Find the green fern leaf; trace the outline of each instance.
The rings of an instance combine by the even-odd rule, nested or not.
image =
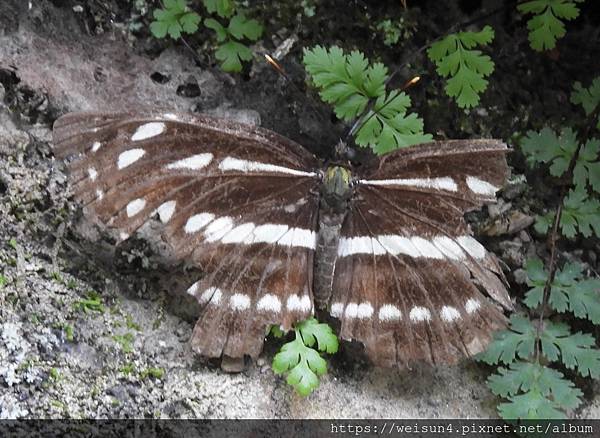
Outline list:
[[[320,323],[313,317],[298,324],[298,329],[306,346],[313,347],[316,342],[318,350],[329,354],[333,354],[337,352],[339,345],[338,339],[328,324],[324,323]]]
[[[410,97],[397,91],[393,91],[386,97],[382,96],[377,100],[373,110],[366,115],[365,122],[358,131],[355,140],[357,145],[370,147],[378,154],[384,154],[396,149],[433,140],[432,135],[423,133],[423,122],[414,114],[406,115],[406,110],[411,105]]]
[[[235,5],[233,0],[203,0],[203,4],[209,13],[217,13],[217,15],[223,18],[227,18],[234,14],[235,9]]]
[[[298,393],[303,396],[309,395],[319,385],[319,377],[326,373],[327,365],[324,359],[320,356],[319,352],[312,347],[316,344],[320,351],[331,353],[337,352],[338,346],[338,341],[331,328],[326,324],[320,324],[316,319],[312,318],[298,324],[295,329],[296,336],[294,340],[283,345],[273,359],[272,368],[276,374],[282,374],[288,372],[287,383],[295,388]]]
[[[559,359],[567,368],[575,370],[584,377],[596,378],[600,377],[600,350],[595,348],[595,340],[593,336],[589,334],[584,334],[579,332],[575,334],[570,333],[569,326],[563,323],[556,323],[549,321],[545,321],[541,336],[542,353],[550,360],[555,361]]]
[[[570,128],[564,128],[559,138],[551,129],[545,127],[538,133],[534,131],[529,131],[521,143],[521,148],[526,156],[528,164],[533,167],[537,163],[551,163],[550,172],[553,176],[561,177],[567,169],[572,158],[577,150],[577,141],[575,132]]]
[[[334,105],[334,110],[337,117],[343,120],[350,121],[363,112],[370,98],[375,98],[385,93],[385,81],[387,77],[387,69],[379,63],[369,68],[368,61],[361,52],[354,51],[347,55],[338,47],[332,47],[328,50],[320,46],[304,50],[303,62],[315,85],[321,89],[320,96],[326,102]]]
[[[509,364],[515,361],[516,357],[523,358],[527,358],[533,355],[536,337],[536,330],[529,319],[517,314],[514,314],[510,317],[508,330],[499,331],[494,334],[494,340],[489,344],[487,349],[483,352],[478,354],[477,358],[491,365],[501,363]]]
[[[563,211],[560,223],[561,230],[563,235],[569,238],[575,237],[577,231],[585,237],[589,237],[593,234],[600,237],[600,200],[588,197],[588,193],[581,186],[577,186],[574,190],[570,190],[568,195],[564,201]]]
[[[600,324],[600,279],[584,279],[581,265],[577,263],[567,263],[563,268],[558,270],[550,287],[550,295],[547,303],[555,310],[559,312],[572,312],[576,317],[589,319],[595,324]],[[524,302],[529,308],[535,308],[541,304],[548,273],[543,268],[542,260],[533,259],[526,262],[527,282],[528,286],[532,287],[526,294]]]
[[[543,215],[537,215],[535,221],[534,228],[538,233],[542,234],[546,234],[552,226],[554,222],[555,216],[554,212],[550,212]]]
[[[246,38],[252,41],[256,41],[262,35],[263,29],[257,20],[247,18],[241,13],[239,13],[231,18],[228,28],[228,33],[238,40]]]
[[[414,114],[407,114],[407,109],[410,105],[410,99],[406,94],[396,90],[386,94],[385,83],[388,77],[386,68],[383,64],[377,63],[371,65],[362,53],[356,51],[346,54],[338,46],[327,49],[317,45],[314,49],[305,49],[303,62],[314,83],[320,90],[320,96],[324,101],[333,105],[336,116],[348,122],[363,113],[370,99],[376,99],[372,110],[363,118],[364,122],[357,131],[355,140],[358,145],[371,147],[379,155],[395,149],[432,140],[432,136],[423,132],[423,121]]]
[[[592,138],[583,145],[578,156],[573,175],[573,180],[575,184],[584,187],[589,183],[593,190],[600,193],[600,162],[598,162],[598,153],[600,150],[600,140]]]
[[[498,409],[503,419],[545,419],[566,418],[565,411],[575,409],[581,402],[582,392],[570,381],[564,378],[563,374],[555,370],[546,367],[538,363],[520,361],[511,364],[508,368],[502,367],[498,369],[498,373],[490,376],[488,380],[489,387],[495,394],[508,399],[510,402],[499,404]]]
[[[526,294],[524,302],[529,308],[535,308],[541,304],[543,297],[543,293],[547,279],[547,273],[544,269],[543,261],[537,258],[536,258],[527,260],[525,267],[527,275],[527,285],[532,287]]]
[[[534,0],[521,3],[516,7],[520,12],[526,14],[535,14],[527,23],[529,31],[529,36],[530,46],[535,50],[540,51],[552,49],[556,46],[556,41],[564,36],[566,32],[564,23],[559,19],[572,20],[579,15],[579,9],[576,4],[584,0]]]
[[[574,104],[578,104],[582,106],[586,115],[591,114],[600,103],[600,77],[596,77],[589,88],[584,88],[580,82],[574,82],[574,90],[572,91],[570,100]],[[596,127],[600,130],[600,116]]]
[[[227,72],[240,72],[242,69],[242,61],[250,61],[253,56],[249,48],[239,42],[233,41],[228,41],[220,46],[215,53],[216,58],[221,62],[221,68]]]
[[[192,34],[196,32],[201,19],[199,15],[189,9],[185,0],[165,0],[164,5],[164,9],[158,9],[154,10],[153,15],[155,20],[150,24],[150,32],[157,38],[163,38],[168,34],[171,38],[176,39],[180,37],[182,32]]]
[[[438,74],[444,77],[450,77],[447,82],[446,89],[448,96],[455,98],[458,105],[463,108],[475,107],[479,102],[479,96],[487,87],[488,82],[485,78],[493,72],[494,64],[490,57],[477,50],[469,50],[478,45],[487,45],[494,39],[494,30],[489,26],[485,26],[480,32],[461,32],[449,35],[442,40],[432,44],[428,51],[429,59],[436,64]]]

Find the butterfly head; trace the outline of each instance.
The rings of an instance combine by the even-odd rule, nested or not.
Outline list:
[[[326,169],[323,178],[322,193],[325,200],[331,207],[341,206],[349,199],[352,193],[351,178],[351,172],[346,168],[339,166],[331,166]]]

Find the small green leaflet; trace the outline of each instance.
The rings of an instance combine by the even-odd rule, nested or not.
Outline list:
[[[594,278],[584,279],[582,265],[578,263],[567,263],[562,270],[558,270],[551,285],[548,303],[553,309],[559,312],[572,312],[577,318],[587,318],[595,324],[600,324],[600,279]],[[542,303],[543,292],[548,276],[540,259],[531,259],[526,262],[527,282],[528,286],[532,287],[526,294],[524,302],[529,308],[535,308]]]
[[[600,350],[595,348],[596,341],[592,335],[580,333],[571,334],[568,325],[563,323],[555,323],[546,319],[544,322],[544,328],[541,334],[541,341],[542,351],[545,357],[551,361],[555,361],[560,360],[567,368],[575,370],[584,377],[590,377],[596,379],[600,376]]]
[[[577,231],[585,237],[589,237],[593,234],[600,237],[600,200],[588,197],[588,193],[580,185],[574,190],[570,190],[569,195],[565,198],[564,203],[563,210],[560,222],[560,226],[562,233],[565,237],[572,238],[577,234]]]
[[[522,361],[518,361],[510,364],[508,368],[500,367],[497,374],[491,375],[488,379],[489,386],[494,394],[509,399],[508,403],[502,403],[497,407],[503,419],[555,419],[566,418],[565,411],[574,409],[581,404],[583,393],[570,381],[564,378],[563,374],[540,364]]]
[[[281,328],[280,326],[276,325],[272,325],[269,331],[269,334],[273,335],[276,338],[282,338],[285,334],[285,333]]]
[[[586,190],[579,185],[575,189],[570,191],[563,204],[563,209],[560,221],[560,231],[565,237],[572,238],[576,236],[578,231],[585,237],[589,237],[593,234],[600,237],[600,202],[594,198],[590,198]],[[545,234],[552,225],[555,218],[555,214],[552,212],[537,217],[534,227],[538,233]]]
[[[326,102],[334,105],[334,110],[338,118],[347,121],[353,120],[363,112],[370,98],[376,98],[385,94],[385,81],[388,76],[386,67],[380,63],[370,64],[363,54],[357,51],[353,51],[349,54],[345,54],[341,48],[334,46],[328,50],[320,45],[312,49],[305,49],[303,60],[306,70],[310,74],[315,85],[321,89],[320,96]]]
[[[493,340],[485,351],[477,355],[477,358],[491,365],[501,363],[509,364],[515,361],[516,357],[525,359],[529,357],[534,353],[534,349],[536,336],[536,330],[529,319],[520,315],[514,314],[510,316],[509,329],[496,332]]]
[[[534,0],[518,4],[517,9],[524,14],[535,14],[527,23],[529,31],[529,36],[530,46],[535,50],[540,51],[552,49],[556,46],[556,41],[564,36],[566,32],[564,24],[561,19],[568,20],[572,20],[579,15],[579,7],[574,3],[580,3],[584,0]]]
[[[485,26],[480,32],[461,32],[449,35],[440,41],[433,43],[427,52],[430,60],[436,64],[438,74],[444,77],[450,77],[445,88],[448,96],[455,98],[459,107],[466,108],[476,106],[479,102],[479,96],[487,87],[488,82],[485,78],[493,72],[494,64],[490,57],[482,54],[481,50],[469,50],[478,45],[483,46],[490,44],[494,37],[494,30],[489,26]]]
[[[200,16],[188,8],[186,0],[164,0],[164,9],[158,9],[154,10],[153,15],[155,20],[150,24],[150,32],[157,38],[163,38],[168,34],[171,38],[176,39],[180,37],[182,32],[190,34],[195,33],[198,29],[198,25],[201,20]]]
[[[336,353],[338,349],[338,340],[330,327],[326,324],[320,323],[313,317],[298,324],[295,328],[295,339],[283,345],[279,353],[274,356],[272,367],[273,371],[277,374],[288,372],[287,383],[295,388],[298,393],[303,396],[309,395],[319,384],[319,376],[325,374],[327,369],[326,363],[319,353],[319,351],[331,354]]]
[[[377,24],[376,29],[381,32],[384,39],[384,44],[390,47],[396,44],[399,40],[401,35],[402,27],[403,22],[397,21],[392,22],[390,19],[386,19]]]
[[[598,153],[600,150],[600,140],[592,138],[583,145],[578,156],[576,165],[574,169],[573,180],[576,185],[584,187],[589,183],[593,190],[600,193],[600,162],[598,162]]]
[[[388,78],[388,70],[382,63],[370,64],[363,54],[355,50],[347,54],[337,46],[329,49],[317,46],[312,49],[305,49],[303,62],[314,83],[320,90],[320,96],[324,101],[333,105],[336,116],[345,121],[353,120],[365,111],[370,100],[376,99],[373,109],[363,117],[355,139],[358,145],[371,147],[376,153],[381,154],[403,147],[432,140],[432,135],[423,133],[423,121],[414,114],[407,114],[407,110],[411,103],[410,98],[404,93],[397,90],[386,93],[385,83]]]
[[[250,61],[253,55],[250,49],[238,41],[244,39],[255,41],[262,35],[263,28],[255,19],[247,19],[243,14],[239,13],[232,18],[226,28],[216,20],[212,18],[205,19],[204,24],[206,27],[214,30],[217,36],[217,40],[220,44],[215,54],[216,58],[221,62],[221,68],[227,72],[240,72],[242,69],[242,61]]]
[[[573,91],[572,91],[570,99],[573,104],[578,104],[582,106],[587,116],[593,112],[600,102],[600,77],[596,77],[589,88],[583,88],[581,82],[575,82]],[[596,127],[600,130],[600,116]]]
[[[534,225],[534,229],[541,234],[546,234],[553,224],[555,216],[555,212],[550,212],[543,215],[536,215],[536,221]]]
[[[393,91],[387,96],[380,96],[377,100],[373,110],[368,112],[364,118],[365,122],[357,132],[355,142],[361,146],[370,146],[375,153],[384,154],[399,148],[430,141],[433,137],[429,134],[423,134],[423,121],[414,113],[406,115],[407,108],[411,105],[410,97],[403,92]]]
[[[561,177],[567,171],[570,162],[578,149],[578,143],[575,132],[569,127],[563,128],[559,137],[549,127],[544,127],[540,132],[528,131],[525,137],[521,142],[521,148],[526,156],[528,164],[532,166],[541,163],[551,163],[549,170],[552,176]],[[596,191],[600,193],[600,162],[597,161],[600,150],[600,141],[593,137],[581,147],[573,173],[573,180],[576,185],[584,187],[588,184]]]
[[[577,141],[575,132],[570,128],[563,128],[559,138],[549,127],[544,127],[539,133],[534,131],[528,131],[525,138],[521,142],[521,148],[527,158],[528,164],[533,167],[537,163],[551,163],[550,172],[554,177],[561,177],[568,168],[569,164],[577,149]]]
[[[212,14],[216,12],[218,16],[222,18],[227,18],[234,14],[235,9],[235,5],[233,0],[203,0],[203,3],[208,12]]]

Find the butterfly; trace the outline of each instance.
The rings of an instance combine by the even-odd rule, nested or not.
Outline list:
[[[512,308],[503,274],[495,257],[473,237],[463,214],[493,201],[507,178],[506,145],[499,140],[462,140],[433,142],[397,150],[356,169],[346,165],[325,165],[299,144],[268,130],[209,116],[151,111],[115,113],[88,112],[65,114],[54,123],[53,135],[55,156],[66,161],[75,200],[82,205],[85,214],[118,231],[121,240],[125,240],[149,220],[161,224],[156,231],[178,259],[198,268],[201,274],[185,285],[185,292],[195,298],[201,307],[191,340],[192,349],[207,357],[257,357],[262,350],[266,332],[274,324],[286,331],[321,308],[338,321],[340,338],[360,341],[375,366],[406,367],[416,362],[451,363],[485,349],[493,331],[505,326],[504,311]]]

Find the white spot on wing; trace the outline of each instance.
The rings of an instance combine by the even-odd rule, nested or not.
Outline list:
[[[344,309],[344,304],[340,302],[336,302],[331,305],[330,312],[331,316],[339,318],[343,313]]]
[[[97,141],[92,144],[91,151],[95,153],[96,152],[99,150],[102,145],[100,142]]]
[[[411,241],[416,248],[418,249],[422,256],[426,258],[443,259],[444,257],[442,253],[428,240],[421,237],[412,237]]]
[[[277,242],[278,245],[285,246],[298,247],[302,247],[315,250],[316,244],[316,234],[313,230],[298,228],[290,228]]]
[[[430,240],[419,236],[407,237],[399,235],[380,235],[375,237],[366,236],[340,237],[338,245],[338,256],[343,257],[357,254],[380,255],[388,253],[392,255],[406,255],[412,257],[421,257],[439,259],[464,260],[466,257],[465,252],[478,259],[484,258],[486,254],[485,248],[476,240],[470,236],[459,236],[454,240],[446,236],[436,236]]]
[[[247,237],[251,234],[255,227],[255,223],[245,223],[235,227],[231,230],[221,239],[222,243],[226,244],[235,243],[240,243],[244,242]]]
[[[370,318],[373,314],[374,310],[372,306],[369,302],[364,302],[360,304],[359,303],[357,310],[357,317],[360,319],[365,319]]]
[[[427,308],[419,306],[414,306],[411,310],[409,314],[410,319],[415,322],[428,321],[431,319],[431,314],[429,310]]]
[[[198,286],[199,282],[196,282],[190,286],[187,290],[186,292],[191,295],[194,296],[196,293],[198,289]]]
[[[144,208],[146,204],[145,200],[141,198],[138,198],[128,203],[126,208],[126,212],[128,217],[132,217],[136,215],[141,212]]]
[[[354,254],[368,254],[381,255],[386,253],[386,249],[381,245],[377,239],[369,236],[355,236],[357,237],[345,238],[340,238],[338,245],[338,255],[341,257]]]
[[[256,227],[248,237],[243,242],[247,244],[256,243],[274,243],[278,241],[288,230],[288,226],[283,224],[263,224]]]
[[[199,154],[180,160],[174,162],[167,165],[166,166],[167,169],[182,169],[197,170],[205,167],[209,165],[213,158],[213,153],[202,153],[204,154]]]
[[[132,164],[137,161],[145,154],[145,150],[137,148],[139,149],[131,149],[121,153],[118,158],[118,169],[122,169]]]
[[[165,123],[161,122],[152,122],[139,126],[131,138],[131,141],[138,141],[143,140],[154,137],[159,135],[164,131],[166,127]]]
[[[477,194],[488,196],[494,196],[499,189],[500,188],[496,187],[488,182],[472,176],[466,176],[466,183],[471,191]]]
[[[477,310],[481,307],[479,300],[471,298],[465,303],[465,309],[468,314],[471,314]]]
[[[96,197],[98,200],[102,200],[104,196],[104,194],[102,190],[98,189],[96,191]]]
[[[250,172],[266,172],[281,173],[299,176],[314,176],[317,174],[313,172],[307,172],[271,164],[245,160],[243,160],[231,157],[227,157],[221,161],[218,167],[223,171],[228,171],[237,170],[245,173]]]
[[[461,318],[459,311],[454,307],[450,306],[443,306],[440,312],[440,315],[441,319],[447,322],[451,322],[453,321]]]
[[[210,287],[203,292],[198,301],[202,304],[209,302],[212,304],[219,304],[222,296],[222,293],[220,289],[215,287]]]
[[[382,235],[377,238],[382,245],[390,254],[397,255],[402,254],[407,255],[411,257],[419,257],[421,254],[409,238],[403,236],[393,235]]]
[[[186,223],[185,228],[185,232],[189,234],[196,232],[204,227],[208,224],[213,220],[215,216],[210,213],[200,213],[189,218]]]
[[[358,304],[356,303],[352,303],[352,302],[347,304],[344,314],[346,318],[353,319],[351,318],[356,318],[358,313]]]
[[[163,116],[164,119],[172,120],[176,121],[180,119],[179,118],[176,114],[171,113],[167,113],[163,114]]]
[[[459,245],[450,238],[446,236],[438,236],[433,239],[433,244],[448,258],[454,260],[462,260],[466,257],[464,253],[461,249]]]
[[[288,297],[286,304],[287,309],[291,311],[308,312],[311,310],[312,306],[309,295],[305,295],[300,298],[298,295],[294,294]]]
[[[437,178],[421,178],[399,179],[369,180],[359,180],[359,184],[382,186],[408,186],[422,188],[426,188],[438,190],[443,190],[455,192],[459,189],[455,181],[449,177],[439,177]]]
[[[160,221],[165,224],[170,220],[173,215],[175,211],[176,205],[176,201],[172,200],[166,202],[162,204],[157,208],[153,214],[158,213]]]
[[[90,180],[95,181],[97,178],[97,174],[98,176],[96,169],[92,167],[91,166],[88,170],[88,173]]]
[[[233,220],[229,217],[225,216],[214,220],[207,227],[204,233],[206,237],[206,241],[210,242],[214,242],[219,240],[227,234],[233,227]]]
[[[250,306],[250,299],[246,294],[234,293],[230,298],[230,305],[233,310],[240,311],[247,310]]]
[[[258,310],[268,311],[276,313],[280,312],[281,308],[281,302],[278,297],[272,294],[266,294],[258,301],[256,306]]]
[[[381,306],[379,310],[378,315],[380,321],[395,321],[401,319],[401,311],[394,305],[390,304],[386,304]]]
[[[476,240],[470,236],[461,236],[456,239],[462,248],[473,257],[477,259],[481,259],[485,258],[486,254],[486,249]]]

